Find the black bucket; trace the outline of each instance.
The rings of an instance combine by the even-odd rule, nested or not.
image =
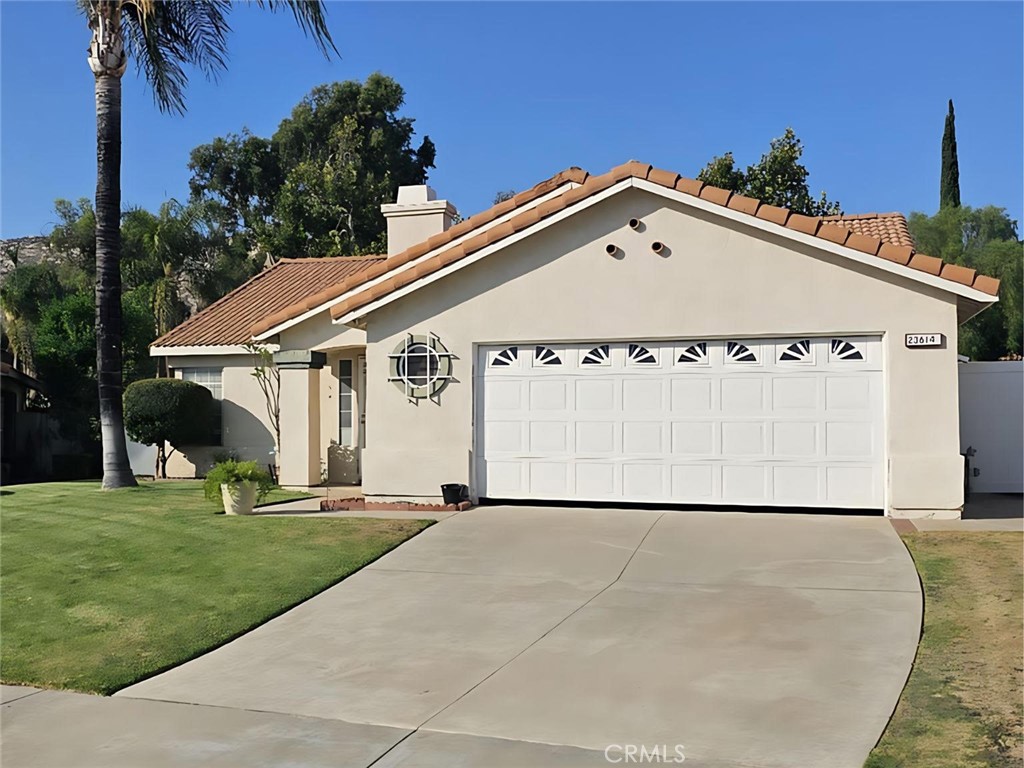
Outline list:
[[[468,495],[468,488],[465,484],[448,483],[440,486],[444,503],[447,505],[452,505],[457,504],[464,500]]]

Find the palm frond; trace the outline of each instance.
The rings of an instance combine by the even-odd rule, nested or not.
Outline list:
[[[153,88],[155,101],[161,110],[183,113],[185,108],[184,91],[188,81],[186,66],[195,66],[209,79],[215,79],[226,66],[227,36],[231,29],[226,18],[231,8],[230,0],[124,0],[122,7],[122,21],[129,54]]]
[[[253,0],[258,7],[275,12],[285,5],[291,10],[299,26],[308,37],[312,37],[318,49],[327,57],[339,53],[326,24],[326,15],[323,0]]]

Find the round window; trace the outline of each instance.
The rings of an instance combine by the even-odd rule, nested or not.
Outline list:
[[[432,398],[442,391],[452,378],[452,356],[435,335],[410,335],[394,349],[390,356],[389,379],[409,399]]]
[[[412,388],[430,387],[437,381],[440,369],[440,359],[436,351],[426,344],[417,342],[406,345],[397,359],[397,373],[399,378]]]

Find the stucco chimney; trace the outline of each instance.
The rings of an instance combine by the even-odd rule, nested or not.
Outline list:
[[[445,200],[437,200],[435,191],[427,185],[399,186],[396,204],[382,204],[381,210],[387,221],[388,256],[399,253],[410,247],[446,230],[451,226],[456,210],[452,204]]]

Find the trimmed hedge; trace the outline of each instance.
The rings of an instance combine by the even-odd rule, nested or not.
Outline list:
[[[210,444],[216,422],[216,403],[208,389],[196,383],[173,378],[157,378],[137,381],[129,385],[124,391],[124,420],[127,433],[132,440],[144,444],[157,446],[162,474],[166,460],[163,449],[166,443],[178,447]]]

